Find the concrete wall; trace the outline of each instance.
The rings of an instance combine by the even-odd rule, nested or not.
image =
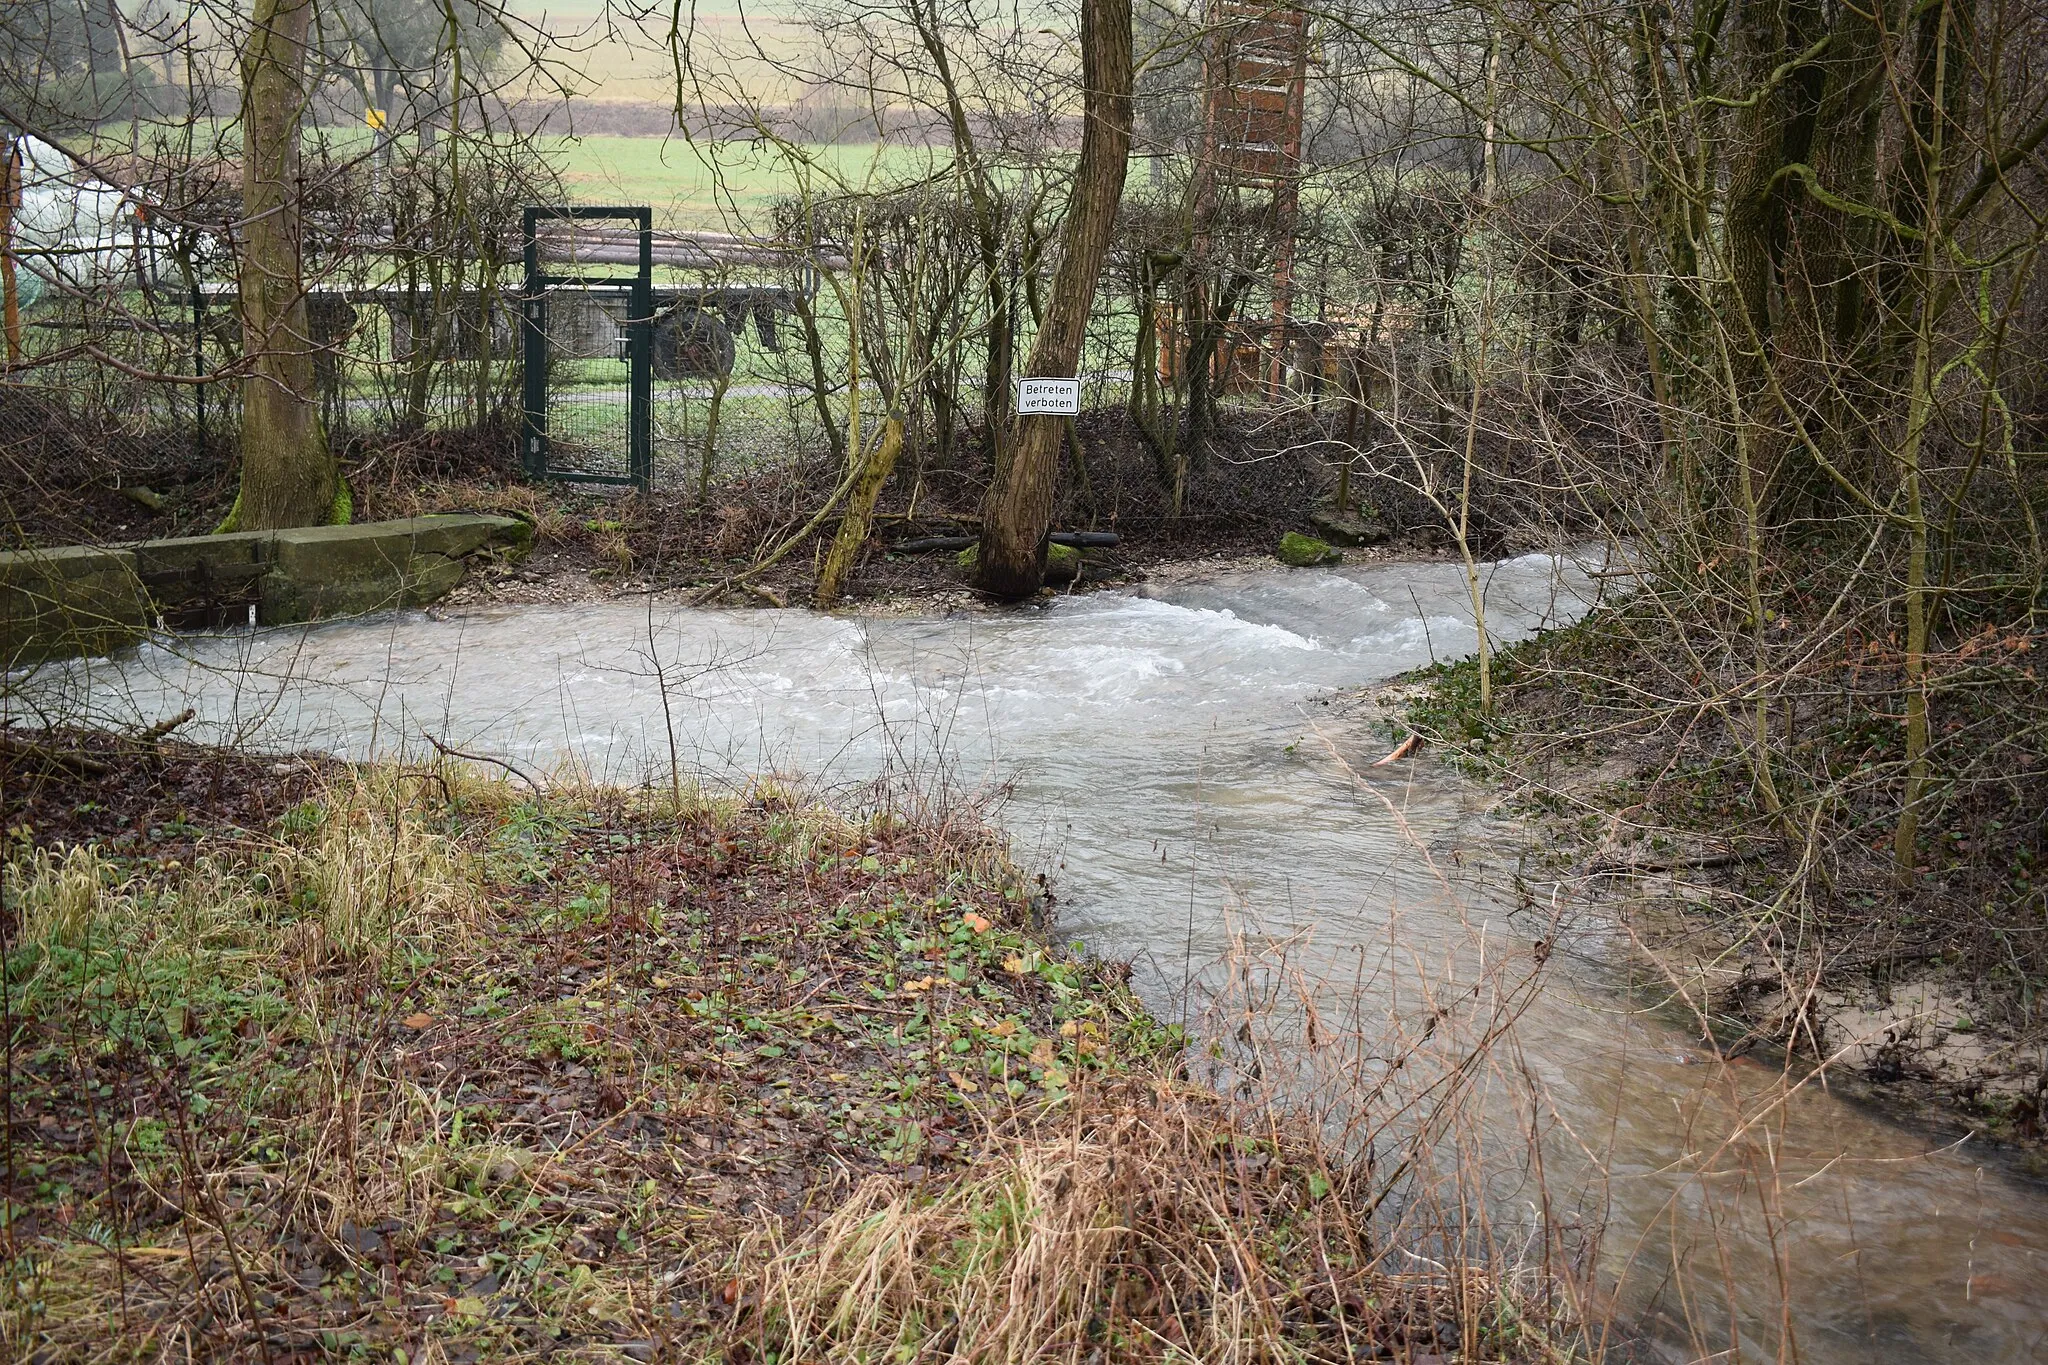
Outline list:
[[[10,668],[66,655],[105,653],[142,637],[148,620],[145,601],[139,590],[135,554],[126,548],[59,547],[0,554],[0,660]]]
[[[515,519],[471,514],[451,514],[377,523],[159,540],[104,547],[79,546],[0,552],[0,668],[13,669],[65,656],[103,654],[139,640],[162,619],[175,623],[225,619],[253,604],[260,624],[281,625],[425,604],[445,595],[462,581],[468,564],[479,557],[519,557],[530,547],[531,526]]]

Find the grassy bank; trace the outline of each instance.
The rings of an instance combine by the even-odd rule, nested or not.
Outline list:
[[[1740,658],[1678,630],[1664,602],[1647,592],[1496,654],[1493,717],[1481,714],[1478,664],[1471,659],[1418,673],[1384,695],[1410,728],[1508,789],[1551,838],[1550,874],[1615,907],[1637,941],[1669,976],[1682,1004],[1734,1054],[1763,1045],[1829,1065],[1834,1076],[1903,1114],[1955,1114],[1980,1131],[2031,1144],[2048,1135],[2044,847],[2048,777],[2029,717],[2038,697],[2027,636],[1986,632],[1939,660],[1938,759],[1955,776],[1932,791],[1912,875],[1902,876],[1893,856],[1904,748],[1897,641],[1852,631],[1825,654],[1810,649],[1763,717],[1761,765],[1756,710],[1739,688]],[[1787,639],[1801,640],[1809,622],[1780,620]]]
[[[1060,947],[1038,927],[1030,888],[978,822],[841,815],[767,786],[741,796],[530,787],[459,768],[363,768],[96,736],[10,733],[5,739],[7,1104],[4,1338],[16,1359],[699,1360],[1555,1358],[1554,1289],[1387,1245],[1374,1173],[1283,1118],[1175,1079],[1183,1039],[1145,1013],[1118,967]]]

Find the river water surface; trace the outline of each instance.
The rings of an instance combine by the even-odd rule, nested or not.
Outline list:
[[[1356,1021],[1398,1011],[1476,953],[1501,960],[1559,932],[1511,890],[1516,831],[1482,810],[1482,794],[1429,760],[1371,769],[1384,744],[1341,693],[1475,647],[1461,571],[1447,564],[1236,573],[1138,592],[1070,597],[1001,615],[860,619],[793,611],[709,612],[630,602],[412,613],[313,627],[161,641],[110,659],[48,668],[19,683],[8,704],[18,715],[156,720],[195,707],[192,736],[362,756],[421,749],[425,738],[536,770],[574,763],[592,776],[634,781],[666,773],[672,757],[697,780],[738,782],[768,771],[849,784],[886,772],[930,788],[1008,792],[998,817],[1056,890],[1061,931],[1136,964],[1138,983],[1161,1012],[1182,1011],[1245,939],[1280,943],[1318,1011]],[[1682,1359],[1689,1335],[1721,1346],[1738,1333],[1748,1359],[2010,1361],[2048,1359],[2048,1190],[1982,1146],[1886,1122],[1811,1080],[1791,1089],[1768,1067],[1718,1064],[1675,1016],[1651,1007],[1595,917],[1578,915],[1511,1038],[1515,1074],[1536,1098],[1554,1204],[1607,1224],[1601,1263],[1624,1305]],[[1598,586],[1573,562],[1529,556],[1487,570],[1488,624],[1506,639],[1578,617]],[[1526,1170],[1501,1202],[1526,1207],[1533,1197]],[[1512,1152],[1514,1119],[1481,1126]]]

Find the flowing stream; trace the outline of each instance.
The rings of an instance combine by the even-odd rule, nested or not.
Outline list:
[[[643,601],[413,613],[315,627],[182,638],[13,680],[13,716],[156,720],[195,707],[191,736],[362,756],[421,750],[425,737],[537,771],[572,764],[599,778],[664,781],[672,760],[698,781],[737,782],[768,772],[848,784],[889,772],[932,789],[1006,792],[998,817],[1056,890],[1061,932],[1135,963],[1139,985],[1162,1013],[1175,1013],[1246,939],[1277,945],[1329,1015],[1368,1019],[1471,953],[1522,954],[1554,928],[1510,894],[1517,829],[1483,810],[1486,795],[1433,761],[1369,767],[1385,746],[1344,692],[1474,649],[1476,636],[1460,568],[1430,564],[1229,574],[1134,593],[1066,597],[1028,610],[927,619],[687,610]],[[1774,1067],[1722,1064],[1644,991],[1596,916],[1579,915],[1513,1032],[1514,1073],[1535,1087],[1554,1201],[1606,1226],[1601,1265],[1624,1306],[1675,1358],[1685,1355],[1683,1317],[1710,1343],[1740,1335],[1752,1358],[1780,1358],[1785,1310],[1803,1361],[2048,1359],[2048,1187],[1983,1145],[1888,1122],[1811,1079],[1790,1089]],[[1574,562],[1533,555],[1486,568],[1489,626],[1504,639],[1577,618],[1600,584]],[[1486,1130],[1511,1151],[1512,1122]],[[1505,1200],[1527,1206],[1527,1178]]]

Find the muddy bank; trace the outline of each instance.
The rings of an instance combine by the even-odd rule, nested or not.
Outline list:
[[[1110,1349],[1131,1361],[1254,1352],[1549,1359],[1568,1339],[1537,1282],[1399,1256],[1378,1226],[1380,1178],[1293,1124],[1173,1079],[1181,1038],[1138,1005],[1122,968],[1059,947],[1030,885],[973,818],[844,817],[767,783],[725,798],[685,791],[548,790],[458,765],[354,767],[308,757],[242,754],[147,737],[11,732],[4,754],[10,1062],[7,1248],[16,1272],[6,1334],[20,1357],[57,1360],[109,1345],[273,1362],[359,1353],[426,1359],[751,1360],[959,1349],[1005,1340],[1012,1361]]]
[[[595,563],[576,547],[559,546],[540,549],[522,564],[487,568],[458,587],[436,607],[541,605],[648,599],[667,604],[699,604],[732,607],[808,607],[811,584],[807,568],[727,587],[706,572],[691,576],[621,576]],[[973,589],[951,554],[892,555],[884,548],[864,566],[860,579],[838,607],[859,615],[938,616],[1009,609]],[[1130,548],[1089,549],[1079,578],[1041,590],[1045,599],[1142,585],[1166,586],[1201,580],[1218,574],[1277,568],[1272,550],[1246,545],[1221,551]],[[1449,559],[1444,553],[1402,544],[1346,549],[1346,564],[1423,563]]]
[[[1964,812],[1983,832],[1937,831],[1911,883],[1902,885],[1891,857],[1894,820],[1879,789],[1843,814],[1796,829],[1753,798],[1746,749],[1696,709],[1675,723],[1652,689],[1693,667],[1682,659],[1634,655],[1614,624],[1621,607],[1511,647],[1495,658],[1496,716],[1481,717],[1473,661],[1426,670],[1376,694],[1398,736],[1412,732],[1499,787],[1512,809],[1535,822],[1548,849],[1541,875],[1616,914],[1633,948],[1669,986],[1670,1008],[1725,1057],[1755,1054],[1822,1068],[1823,1080],[1896,1117],[1963,1129],[2031,1149],[2029,1168],[2048,1174],[2040,1155],[2048,1135],[2048,1030],[2039,1011],[2037,829],[2022,811]],[[1884,717],[1810,721],[1798,728],[1797,758],[1824,773],[1868,773],[1880,758]],[[2033,787],[2021,771],[2004,773],[2021,791]],[[1861,695],[1844,679],[1844,702]]]
[[[769,571],[730,583],[803,526],[830,497],[842,473],[836,461],[789,450],[753,452],[722,465],[705,498],[671,470],[650,493],[590,493],[571,485],[529,482],[520,473],[515,432],[490,426],[472,431],[357,434],[341,452],[358,520],[387,520],[450,511],[516,516],[534,528],[534,554],[522,567],[465,589],[471,599],[537,604],[658,593],[705,597],[734,605],[808,602],[834,518]],[[1182,504],[1173,506],[1153,453],[1120,408],[1084,413],[1077,423],[1085,467],[1068,454],[1053,508],[1053,529],[1115,533],[1116,548],[1090,551],[1077,591],[1141,581],[1182,565],[1218,566],[1270,557],[1287,531],[1305,531],[1334,493],[1334,472],[1318,454],[1329,440],[1317,415],[1229,410],[1194,462]],[[105,445],[52,419],[30,440],[0,445],[0,526],[8,545],[89,544],[211,532],[234,501],[233,443],[197,448],[165,440],[117,461]],[[969,427],[942,450],[907,458],[880,498],[873,533],[846,588],[847,605],[916,604],[944,609],[963,599],[965,580],[951,553],[904,551],[919,541],[975,535],[989,474],[983,440]],[[1451,548],[1440,512],[1398,479],[1358,475],[1351,485],[1352,516],[1369,529],[1372,545],[1347,552],[1350,563],[1437,557]],[[1584,510],[1543,503],[1512,482],[1485,482],[1474,497],[1474,545],[1488,557],[1531,549]]]

